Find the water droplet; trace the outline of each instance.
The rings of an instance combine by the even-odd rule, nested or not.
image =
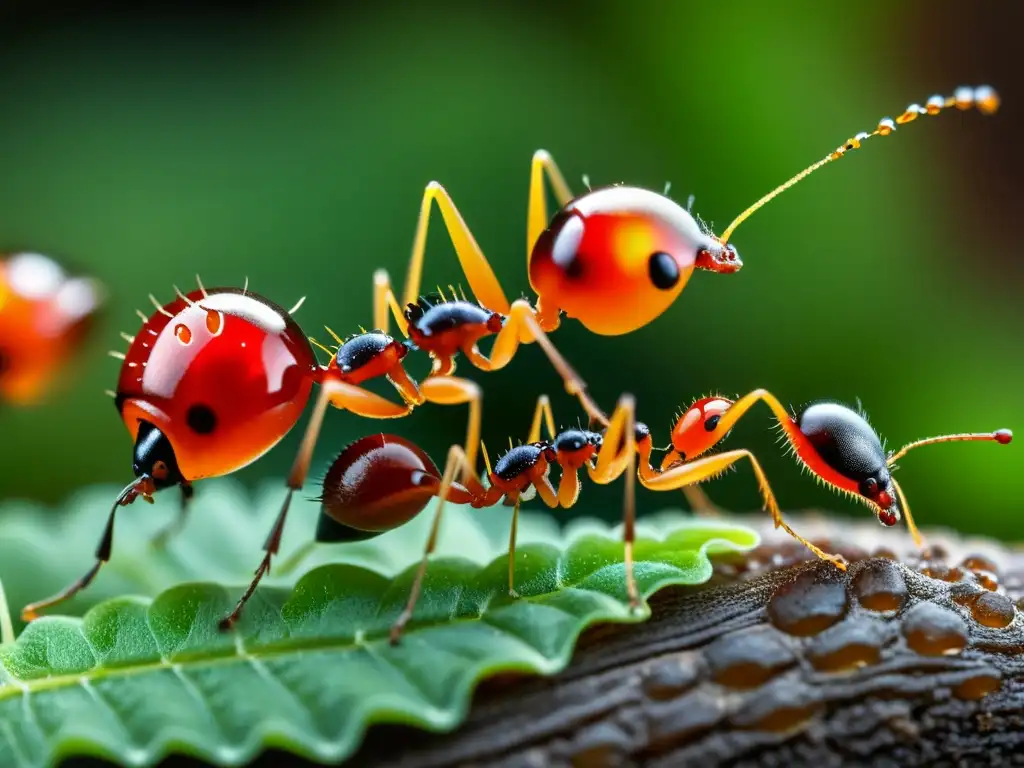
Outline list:
[[[897,124],[906,124],[916,119],[919,115],[924,113],[925,110],[919,105],[915,103],[908,106],[905,112],[896,119]]]
[[[830,566],[802,572],[792,581],[779,588],[772,597],[768,606],[768,616],[775,626],[791,635],[804,636],[814,635],[832,625],[846,614],[848,606],[845,584],[845,574],[840,573]]]
[[[994,592],[999,589],[999,581],[998,577],[995,573],[986,571],[976,571],[974,574],[975,578],[980,586],[987,590]]]
[[[815,706],[808,706],[804,707],[780,707],[764,717],[741,727],[762,731],[777,732],[775,733],[792,731],[805,723],[818,712],[819,708]]]
[[[904,620],[902,630],[910,648],[920,654],[927,656],[957,655],[966,647],[968,640],[967,627],[962,618],[951,610],[929,602],[923,602],[910,609]]]
[[[883,619],[866,616],[851,616],[812,639],[808,648],[808,657],[815,668],[824,672],[837,672],[850,671],[879,662],[881,655],[881,649],[893,634],[894,627]]]
[[[982,555],[971,555],[964,559],[961,564],[962,568],[969,571],[986,571],[996,573],[998,569],[994,561]]]
[[[753,630],[728,634],[718,639],[706,648],[704,654],[714,681],[729,688],[744,689],[754,688],[795,663],[795,655],[785,640],[775,629],[758,627]]]
[[[972,88],[968,87],[958,87],[954,93],[954,98],[957,109],[966,110],[972,107],[974,103],[974,92]]]
[[[997,92],[989,86],[982,86],[975,89],[974,94],[974,99],[978,108],[983,114],[990,115],[996,112],[1000,105],[1000,98]]]
[[[686,653],[678,656],[671,657],[658,662],[652,667],[644,678],[643,683],[645,692],[654,700],[667,700],[674,699],[694,685],[697,681],[700,669],[698,659],[694,653]]]
[[[994,592],[984,592],[977,595],[972,602],[971,607],[972,616],[979,623],[987,627],[1002,629],[1008,627],[1013,621],[1015,613],[1013,605],[1009,598],[1004,595]]]
[[[999,690],[1001,686],[1001,680],[997,675],[989,674],[981,674],[965,681],[953,688],[953,694],[958,698],[966,700],[977,700],[983,698],[987,695],[995,692]]]
[[[951,567],[941,562],[933,562],[929,563],[923,563],[920,571],[922,574],[931,578],[954,583],[962,580],[964,576],[964,572],[958,567]]]
[[[930,115],[938,115],[945,106],[945,99],[939,95],[934,95],[927,100],[925,107],[925,111]]]
[[[904,577],[898,566],[894,562],[883,560],[875,560],[865,565],[857,575],[853,584],[853,589],[861,605],[869,610],[882,612],[899,610],[907,599],[907,589]]]

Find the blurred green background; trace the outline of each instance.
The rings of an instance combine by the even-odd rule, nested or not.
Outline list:
[[[112,295],[95,340],[67,367],[65,383],[42,408],[0,412],[0,496],[58,501],[83,484],[130,479],[131,442],[104,390],[114,386],[119,365],[104,352],[122,347],[117,331],[134,332],[150,291],[168,301],[174,284],[249,285],[285,306],[307,295],[297,320],[314,336],[327,324],[342,333],[371,322],[371,273],[378,265],[403,278],[423,186],[436,178],[450,190],[511,296],[529,292],[524,255],[528,163],[535,148],[550,149],[577,190],[585,172],[595,185],[623,181],[696,198],[695,211],[721,228],[749,203],[878,118],[958,85],[989,82],[1001,90],[1005,107],[991,119],[970,111],[920,121],[811,177],[752,218],[733,239],[747,265],[736,277],[696,274],[676,305],[653,325],[625,338],[592,337],[571,320],[554,337],[607,408],[622,391],[632,391],[662,444],[673,412],[705,392],[735,394],[763,385],[794,405],[823,398],[859,399],[891,445],[938,432],[1020,427],[1024,420],[1020,246],[1023,86],[1014,38],[1024,20],[1020,4],[889,3],[825,4],[809,1],[779,5],[757,2],[430,5],[257,4],[244,14],[213,5],[167,10],[8,3],[0,14],[0,101],[0,248],[41,250],[102,278]],[[1020,539],[1017,515],[1024,477],[1020,446],[950,445],[925,450],[904,460],[901,479],[920,523]],[[484,435],[492,448],[525,435],[536,393],[553,392],[559,421],[575,422],[578,412],[538,350],[530,346],[502,373],[477,377],[486,386]],[[778,450],[766,410],[737,427],[730,444],[759,454],[784,508],[825,507],[863,516],[865,509],[821,489]],[[464,433],[464,409],[425,408],[402,422],[372,423],[332,412],[318,452],[317,473],[347,441],[382,428],[420,441],[436,458]],[[739,511],[756,508],[758,492],[748,468],[706,487],[716,502]],[[428,251],[427,285],[463,280],[437,219]],[[248,482],[283,474],[299,441],[297,429],[274,452],[239,475]],[[621,486],[584,489],[580,510],[613,519],[620,511]],[[641,512],[683,501],[641,491]],[[157,505],[170,515],[174,497]]]

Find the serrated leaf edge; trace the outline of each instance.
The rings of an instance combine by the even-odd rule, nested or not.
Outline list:
[[[408,718],[401,722],[434,732],[449,731],[463,721],[477,685],[491,675],[510,672],[551,675],[564,669],[582,632],[599,622],[638,623],[651,616],[646,600],[666,586],[702,584],[712,574],[708,550],[746,551],[758,545],[758,535],[737,525],[736,534],[748,534],[749,542],[745,545],[723,538],[709,538],[697,549],[702,573],[699,580],[666,575],[643,591],[641,609],[632,613],[624,603],[597,590],[580,590],[597,597],[608,607],[582,616],[545,604],[577,619],[558,652],[549,657],[505,628],[485,620],[489,601],[478,616],[415,624],[405,633],[407,641],[435,627],[481,622],[528,652],[527,659],[494,663],[481,660],[470,666],[450,708],[439,709],[417,690],[420,706],[383,706],[369,699],[349,721],[353,727],[332,740],[319,737],[313,728],[298,734],[289,722],[257,722],[242,744],[213,748],[162,728],[145,748],[118,749],[87,734],[60,734],[48,737],[56,743],[47,762],[83,752],[66,750],[67,742],[88,743],[102,756],[131,765],[151,765],[175,752],[175,747],[187,747],[192,754],[223,765],[243,765],[268,748],[281,748],[309,759],[337,762],[350,756],[359,746],[369,725],[386,721],[375,718],[385,712],[391,714],[387,721],[394,721],[397,710]],[[169,668],[203,707],[209,706],[202,694],[188,678],[182,668],[246,662],[262,677],[271,681],[308,711],[308,706],[262,664],[261,659],[307,651],[349,651],[359,648],[393,668],[392,663],[374,648],[387,640],[383,634],[370,640],[326,639],[321,643],[304,640],[299,648],[293,645],[272,646],[252,652],[246,649],[241,634],[236,634],[233,654],[215,653],[179,661],[163,657],[156,663],[108,667],[100,664],[94,648],[82,630],[86,617],[48,616],[38,621],[63,623],[78,629],[97,664],[86,672],[26,680],[13,676],[0,655],[0,702],[17,694],[26,698],[26,712],[32,712],[27,699],[34,693],[79,685],[120,724],[123,718],[91,687],[91,681],[118,676],[134,676]],[[530,595],[521,599],[532,603],[573,588],[610,566],[603,564],[569,584],[560,580],[558,590]],[[114,598],[94,607],[90,612],[112,602],[130,601],[149,606],[161,595],[151,598],[132,596]],[[27,768],[36,766],[17,751],[9,725],[0,721],[21,763]],[[570,549],[566,546],[560,553],[557,569],[561,577],[563,559]],[[159,641],[146,614],[146,624],[159,648]],[[193,585],[224,587],[210,582],[193,582]],[[265,591],[288,591],[292,589],[273,586]],[[723,526],[709,523],[707,527],[720,531]],[[310,570],[307,576],[332,564]],[[366,566],[353,566],[377,574]],[[473,566],[478,571],[489,566]],[[672,532],[664,531],[662,539]]]

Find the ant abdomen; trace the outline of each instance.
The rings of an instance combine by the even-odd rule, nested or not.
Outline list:
[[[809,406],[802,411],[797,419],[798,428],[814,447],[821,458],[833,469],[845,477],[855,481],[861,481],[876,474],[886,466],[886,456],[878,435],[863,416],[846,406],[832,402],[819,402]]]
[[[399,436],[379,433],[359,439],[344,449],[332,464],[323,480],[321,502],[322,513],[316,540],[323,542],[355,541],[369,538],[399,527],[417,516],[440,490],[441,476],[435,464],[421,448]],[[453,485],[447,495],[448,500],[457,503],[468,503],[472,496],[463,486]]]

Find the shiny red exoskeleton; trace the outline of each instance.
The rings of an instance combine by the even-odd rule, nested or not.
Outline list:
[[[139,328],[126,354],[118,380],[116,403],[130,435],[147,450],[136,452],[135,476],[149,476],[157,488],[228,474],[256,460],[278,442],[298,421],[320,370],[306,336],[287,311],[254,294],[231,289],[215,289],[208,292],[194,291],[160,308]],[[157,460],[165,462],[166,471],[154,467]]]
[[[118,402],[135,440],[135,481],[123,491],[113,509],[175,483],[188,490],[193,479],[231,472],[267,451],[294,425],[314,381],[322,385],[299,452],[288,479],[288,493],[265,546],[266,553],[251,584],[224,625],[232,623],[270,565],[278,547],[291,496],[304,482],[328,404],[370,418],[400,418],[425,402],[468,405],[470,413],[464,451],[463,485],[472,492],[480,430],[480,387],[453,375],[455,355],[461,352],[478,370],[498,370],[510,362],[521,343],[538,342],[594,423],[607,426],[610,422],[587,394],[585,384],[551,345],[546,333],[558,327],[563,311],[597,334],[629,334],[653,321],[677,298],[695,269],[734,274],[742,265],[730,239],[736,228],[761,206],[820,167],[858,148],[867,137],[892,133],[896,125],[955,106],[991,113],[999,105],[994,90],[962,88],[948,98],[934,97],[923,107],[911,106],[896,121],[882,120],[873,133],[857,135],[744,211],[718,237],[667,195],[636,187],[614,186],[574,197],[549,153],[539,150],[532,160],[527,221],[527,252],[530,283],[537,295],[534,304],[524,298],[510,303],[460,213],[441,185],[433,182],[424,191],[403,300],[400,304],[383,269],[374,275],[374,332],[338,341],[330,366],[317,367],[304,337],[280,309],[252,295],[237,299],[218,298],[231,307],[210,312],[208,299],[235,291],[200,291],[158,310],[168,317],[156,335],[170,333],[177,345],[163,342],[175,355],[154,357],[136,338],[125,362]],[[465,300],[426,305],[419,295],[430,211],[436,201],[478,307]],[[279,371],[280,358],[218,341],[216,313],[223,315],[224,328],[245,322],[274,349],[286,349],[293,359]],[[417,384],[402,367],[407,346],[387,335],[390,314],[410,342],[433,356],[433,375]],[[94,569],[62,595],[26,609],[29,614],[82,588],[108,556],[113,510]],[[392,383],[403,402],[396,403],[362,388],[364,381],[384,376]],[[174,386],[137,390],[147,376],[134,368],[160,369],[157,379]],[[188,349],[192,339],[211,344],[193,373]],[[561,209],[549,219],[544,180],[553,188]],[[495,336],[490,356],[481,355],[476,343],[485,336]],[[223,441],[223,452],[210,447]]]
[[[99,282],[91,278],[69,275],[58,263],[49,257],[33,253],[0,254],[0,401],[19,406],[34,404],[44,397],[87,334],[103,299]]]
[[[27,607],[23,614],[30,619],[42,608],[60,602],[88,585],[111,553],[114,513],[140,497],[150,502],[156,490],[179,486],[185,502],[191,497],[193,481],[229,474],[251,463],[275,446],[296,424],[308,402],[314,383],[321,386],[313,423],[318,428],[327,404],[371,418],[401,418],[423,402],[451,403],[470,402],[473,424],[479,424],[479,390],[474,383],[439,374],[418,383],[407,374],[403,363],[411,347],[379,331],[364,332],[340,341],[327,366],[318,364],[309,340],[289,311],[246,289],[224,288],[207,289],[201,287],[162,306],[153,298],[155,309],[134,335],[123,334],[130,344],[126,353],[111,353],[123,360],[114,401],[135,444],[132,468],[135,478],[115,501],[97,553],[97,561],[87,574],[60,594]],[[477,339],[481,334],[472,328],[477,316],[456,302],[434,307],[420,333],[449,345],[461,332]],[[290,486],[300,488],[308,470],[315,431],[307,434]],[[363,382],[382,377],[391,381],[402,397],[399,404],[362,388]],[[266,564],[276,550],[287,510],[286,504],[269,540]]]
[[[924,546],[903,492],[893,475],[897,460],[921,445],[955,441],[991,441],[1005,445],[1013,441],[1010,430],[949,435],[916,441],[887,455],[877,434],[860,413],[835,402],[819,402],[791,414],[766,390],[756,390],[735,402],[722,397],[701,398],[679,416],[672,431],[672,446],[659,468],[652,462],[653,444],[649,428],[634,419],[632,399],[624,396],[604,432],[568,428],[556,434],[546,397],[539,400],[528,443],[508,449],[488,471],[485,483],[476,478],[468,487],[453,481],[463,456],[455,450],[442,473],[421,449],[401,437],[377,434],[352,443],[335,461],[324,480],[318,541],[351,541],[371,537],[400,526],[417,515],[435,497],[440,497],[427,547],[405,610],[393,627],[392,640],[396,640],[412,613],[436,538],[444,501],[489,507],[501,502],[514,507],[509,544],[509,592],[514,595],[516,529],[520,502],[535,494],[550,508],[572,508],[580,496],[580,469],[598,484],[635,476],[647,490],[671,491],[713,479],[740,460],[748,459],[755,473],[765,506],[777,524],[820,557],[844,569],[843,558],[823,551],[796,533],[783,519],[775,496],[757,459],[746,449],[709,454],[709,450],[727,438],[734,423],[757,402],[765,402],[774,414],[798,461],[822,482],[865,503],[884,526],[893,526],[903,516],[918,545]],[[634,604],[640,601],[632,570],[632,548],[634,532],[632,490],[627,490],[623,527],[627,593]],[[543,416],[548,426],[549,440],[539,440]],[[549,477],[552,467],[561,471],[557,483]]]

